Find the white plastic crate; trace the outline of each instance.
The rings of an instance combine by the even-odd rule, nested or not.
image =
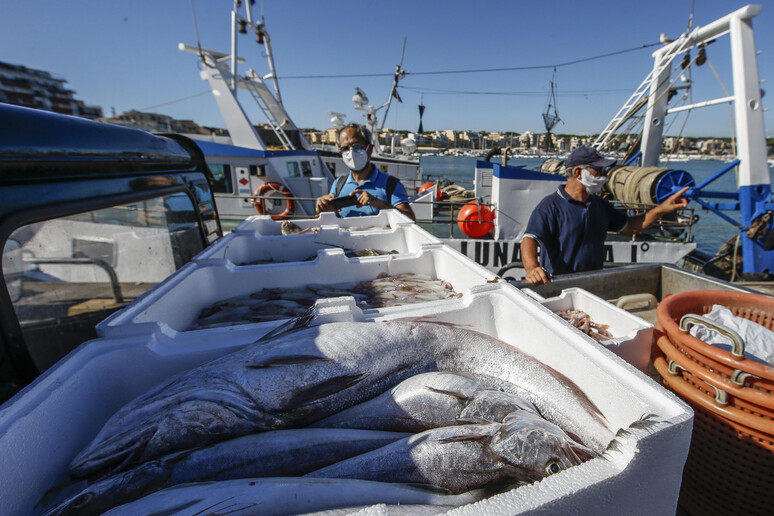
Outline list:
[[[290,235],[264,235],[257,231],[245,231],[233,232],[225,236],[196,256],[195,261],[225,259],[237,265],[248,264],[259,262],[288,262],[314,259],[320,250],[341,248],[356,250],[372,249],[401,254],[418,253],[424,244],[441,244],[440,240],[414,224],[400,224],[388,229],[358,231],[354,232],[343,230],[337,226],[319,226],[319,232]]]
[[[297,288],[312,284],[330,285],[373,280],[381,274],[390,276],[403,273],[423,274],[450,283],[458,294],[466,295],[472,287],[495,279],[493,273],[471,261],[459,253],[441,244],[429,244],[421,247],[417,254],[376,256],[348,259],[341,249],[320,251],[314,261],[237,266],[226,260],[211,260],[187,264],[163,282],[144,294],[125,308],[115,313],[97,325],[98,335],[104,337],[140,333],[155,333],[174,339],[182,332],[197,334],[202,339],[210,339],[222,334],[234,335],[243,334],[246,343],[255,340],[256,328],[267,330],[279,324],[275,321],[193,330],[201,311],[219,301],[269,288]],[[400,307],[391,307],[371,310],[389,311]],[[444,303],[444,299],[429,303]]]
[[[519,290],[503,283],[472,287],[468,296],[445,303],[418,305],[388,312],[363,313],[355,310],[340,298],[320,303],[318,322],[383,320],[411,316],[455,323],[497,337],[525,351],[573,380],[604,414],[612,428],[627,428],[646,414],[655,414],[655,423],[648,429],[633,427],[618,439],[618,446],[604,455],[533,484],[523,486],[483,501],[451,510],[453,514],[486,514],[491,516],[525,514],[619,515],[624,514],[675,514],[683,465],[689,449],[693,413],[687,405],[615,355],[589,341],[567,325],[557,325],[555,317]],[[190,334],[171,340],[136,334],[117,338],[99,339],[85,343],[0,409],[0,452],[4,467],[0,471],[0,514],[12,516],[30,514],[34,505],[46,490],[66,480],[69,462],[96,434],[109,417],[124,404],[170,376],[235,350],[241,343],[229,338],[197,340]],[[379,513],[377,505],[365,512]]]
[[[332,212],[321,212],[317,218],[297,219],[287,219],[291,222],[303,229],[318,228],[324,226],[333,226],[358,231],[387,229],[396,227],[403,224],[415,224],[412,220],[402,213],[394,209],[380,211],[377,215],[369,216],[339,218]],[[248,218],[236,227],[232,232],[256,232],[262,235],[281,235],[281,228],[282,220],[275,220],[267,215],[257,215]]]
[[[560,295],[552,298],[545,299],[533,292],[528,293],[551,312],[570,310],[580,310],[588,314],[595,323],[608,325],[607,330],[612,334],[614,338],[602,341],[600,343],[644,373],[648,372],[651,350],[653,342],[653,325],[639,317],[600,298],[585,290],[573,287],[563,290]],[[556,317],[569,326],[573,326],[557,315]]]

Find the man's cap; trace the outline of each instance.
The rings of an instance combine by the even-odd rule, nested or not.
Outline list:
[[[570,155],[565,164],[565,167],[570,168],[586,165],[589,166],[602,169],[614,165],[617,160],[606,158],[594,148],[589,146],[584,145],[575,149]]]

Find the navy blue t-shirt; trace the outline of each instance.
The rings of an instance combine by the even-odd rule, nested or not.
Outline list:
[[[562,184],[556,192],[544,198],[537,206],[531,215],[524,236],[532,236],[540,245],[540,265],[552,275],[602,269],[604,260],[604,242],[608,231],[617,232],[625,227],[628,217],[606,200],[596,195],[591,195],[589,201],[584,203],[569,197]]]

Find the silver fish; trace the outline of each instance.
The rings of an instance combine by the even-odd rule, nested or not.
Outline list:
[[[281,516],[376,504],[410,504],[456,506],[477,502],[480,498],[471,493],[456,495],[440,494],[414,486],[344,479],[296,478],[260,478],[212,482],[183,484],[154,493],[136,501],[114,508],[104,514],[111,516],[162,515],[255,516]]]
[[[112,416],[93,440],[71,463],[71,476],[79,478],[112,468],[120,469],[177,450],[260,431],[304,426],[380,394],[408,377],[427,371],[453,370],[472,374],[491,386],[519,396],[532,403],[546,419],[559,425],[576,440],[601,453],[614,437],[601,413],[576,384],[560,373],[505,342],[480,333],[449,325],[426,322],[387,321],[358,323],[342,322],[291,330],[256,343],[206,364],[178,374],[130,402]]]
[[[74,492],[68,488],[64,499],[54,501],[59,493],[52,493],[41,500],[39,514],[46,516],[85,516],[101,514],[108,509],[140,498],[153,492],[183,483],[244,478],[299,476],[353,456],[371,451],[406,437],[407,433],[341,429],[298,429],[267,432],[239,437],[204,447],[174,453],[142,464],[130,470],[95,481]]]
[[[532,482],[582,463],[581,455],[586,459],[591,457],[590,450],[576,443],[559,428],[531,411],[517,411],[506,417],[504,423],[476,424],[438,428],[425,431],[368,453],[356,456],[308,474],[307,477],[326,478],[350,478],[391,482],[428,484],[448,490],[453,493],[461,493],[485,487]]]
[[[425,373],[411,377],[386,392],[375,398],[315,422],[312,426],[323,428],[352,428],[389,430],[399,432],[420,432],[433,428],[456,425],[461,417],[466,422],[501,422],[506,415],[515,410],[536,410],[532,404],[514,395],[493,389],[484,385],[471,376],[453,372],[444,371]]]
[[[315,233],[319,232],[319,228],[302,228],[296,224],[290,221],[285,220],[281,223],[280,228],[282,235],[290,235],[311,233]]]

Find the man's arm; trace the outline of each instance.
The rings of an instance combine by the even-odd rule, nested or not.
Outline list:
[[[396,206],[395,207],[397,210],[403,213],[407,216],[413,221],[416,222],[416,217],[409,203],[403,203]]]
[[[536,240],[526,235],[522,240],[520,248],[522,261],[526,275],[525,280],[533,286],[537,286],[546,284],[552,281],[550,276],[539,264],[537,254],[538,245]]]
[[[671,213],[680,209],[685,208],[688,204],[688,200],[681,196],[690,188],[686,187],[670,196],[663,202],[654,208],[642,214],[636,215],[629,218],[626,225],[620,232],[622,235],[633,235],[641,232],[649,228],[663,216],[668,213]]]

